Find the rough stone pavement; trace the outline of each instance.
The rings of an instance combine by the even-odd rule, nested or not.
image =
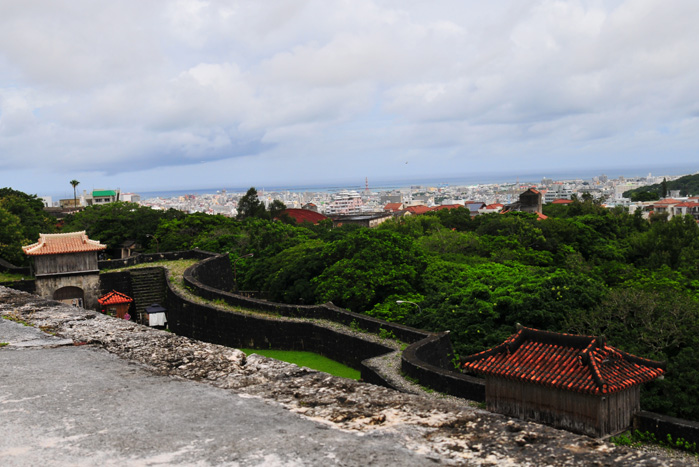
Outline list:
[[[0,287],[0,315],[35,326],[0,319],[0,342],[10,343],[0,349],[0,465],[302,465],[603,465],[685,465],[696,460],[691,458],[673,458],[664,452],[641,452],[544,426],[513,420],[449,400],[420,397],[340,378],[257,356],[248,357],[236,350],[189,339]]]

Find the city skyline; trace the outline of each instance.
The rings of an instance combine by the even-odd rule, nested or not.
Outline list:
[[[673,170],[677,173],[693,173],[699,139],[699,59],[698,3],[690,0],[678,0],[671,6],[656,0],[525,1],[481,2],[310,1],[257,4],[197,0],[105,3],[82,0],[40,1],[0,5],[0,86],[0,169],[2,185],[41,195],[73,195],[69,180],[81,181],[77,189],[112,188],[138,192],[255,186],[361,185],[366,176],[372,181],[436,180],[443,178],[531,177],[594,171],[612,176]]]

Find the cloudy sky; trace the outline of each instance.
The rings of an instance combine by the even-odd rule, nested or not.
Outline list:
[[[81,188],[120,188],[125,191],[311,184],[363,184],[365,176],[371,181],[470,176],[481,173],[542,174],[579,170],[632,174],[648,167],[690,167],[699,171],[699,2],[695,0],[428,0],[271,0],[267,1],[133,0],[0,0],[0,184],[32,193],[73,195],[69,180],[79,179]]]

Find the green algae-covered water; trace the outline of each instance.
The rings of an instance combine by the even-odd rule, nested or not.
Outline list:
[[[263,356],[279,360],[324,372],[337,376],[357,380],[359,380],[361,375],[359,371],[335,361],[321,355],[305,351],[293,351],[266,349],[262,350],[256,349],[239,349],[247,355],[254,353]]]

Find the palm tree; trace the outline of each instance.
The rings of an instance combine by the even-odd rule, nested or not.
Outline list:
[[[74,179],[69,182],[73,188],[74,190],[74,207],[77,207],[77,197],[76,190],[77,184],[78,186],[80,182]]]

